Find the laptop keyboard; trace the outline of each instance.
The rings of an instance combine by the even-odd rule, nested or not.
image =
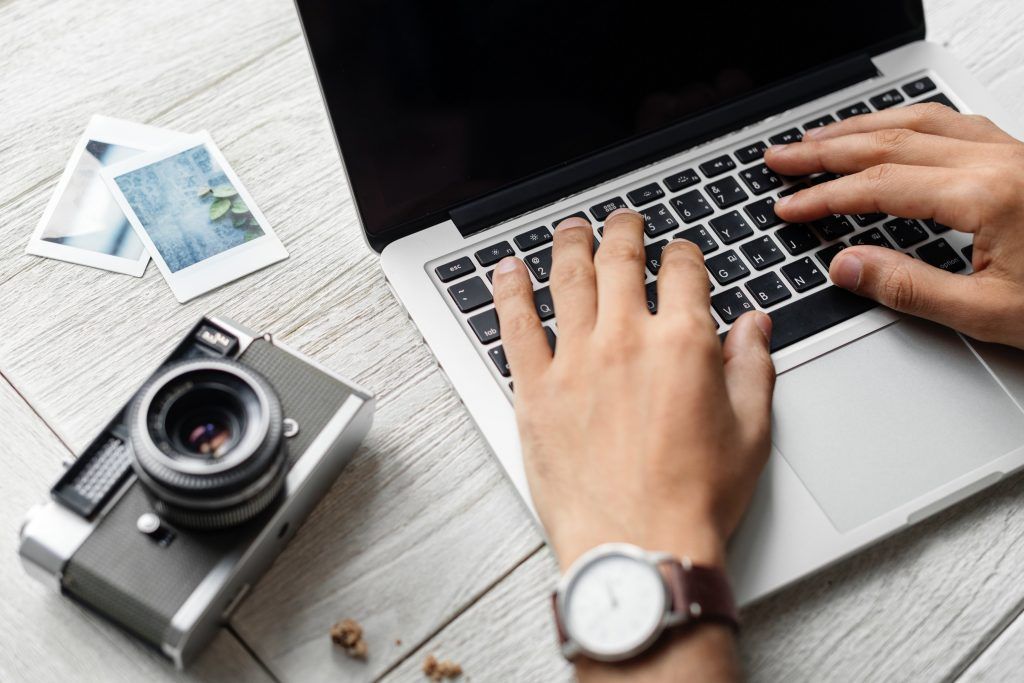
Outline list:
[[[516,230],[466,255],[452,255],[432,269],[434,277],[460,314],[464,327],[511,391],[510,372],[500,338],[500,329],[492,298],[493,265],[507,256],[520,256],[533,277],[535,306],[553,349],[556,343],[557,320],[548,283],[552,264],[551,228],[570,216],[580,216],[595,226],[594,249],[599,248],[605,218],[615,209],[627,207],[640,211],[644,217],[648,309],[657,313],[656,285],[662,248],[673,238],[686,239],[701,248],[709,274],[712,316],[722,338],[740,315],[754,309],[766,311],[775,323],[771,350],[776,351],[870,310],[876,304],[831,285],[826,275],[831,261],[841,250],[852,245],[875,245],[899,250],[953,273],[970,270],[971,245],[956,249],[942,235],[950,229],[934,222],[896,218],[881,214],[835,215],[807,224],[785,224],[772,209],[777,198],[838,177],[832,173],[797,179],[778,176],[762,160],[768,145],[802,141],[803,131],[857,115],[918,102],[938,102],[957,109],[929,77],[922,77],[812,119],[799,126],[780,124],[778,132],[729,151],[723,150],[700,163],[683,167],[657,180],[609,194],[607,200],[558,215],[547,224]]]

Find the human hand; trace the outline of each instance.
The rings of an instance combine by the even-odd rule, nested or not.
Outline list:
[[[940,104],[922,104],[852,118],[804,133],[804,142],[767,149],[765,162],[778,173],[795,176],[827,171],[845,176],[777,201],[775,213],[787,222],[806,222],[831,214],[886,213],[906,218],[931,219],[960,231],[973,233],[973,275],[951,274],[903,254],[882,247],[858,246],[841,251],[830,264],[832,282],[895,309],[941,323],[978,339],[1024,348],[1024,145],[983,117],[962,115]]]
[[[769,451],[770,406],[775,374],[769,354],[770,319],[762,313],[748,313],[736,322],[722,347],[709,314],[708,274],[699,250],[687,241],[673,241],[664,249],[658,285],[658,315],[648,313],[644,291],[643,220],[635,211],[619,210],[607,217],[602,247],[593,255],[591,226],[581,218],[568,218],[555,230],[550,285],[558,320],[557,350],[553,357],[534,307],[532,284],[523,262],[511,257],[500,262],[494,276],[494,295],[504,344],[515,385],[515,405],[527,475],[536,508],[563,570],[585,551],[602,543],[621,541],[719,566],[724,562],[724,546],[748,504]]]

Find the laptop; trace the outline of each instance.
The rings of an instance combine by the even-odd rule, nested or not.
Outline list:
[[[970,273],[971,237],[936,223],[879,215],[832,216],[809,225],[783,225],[771,207],[779,197],[831,177],[780,178],[762,160],[766,145],[800,140],[806,129],[864,113],[928,102],[986,115],[1018,138],[1024,131],[965,69],[940,46],[928,42],[920,0],[866,0],[856,3],[751,3],[726,11],[714,3],[622,2],[618,0],[424,3],[407,0],[297,0],[298,9],[367,243],[378,255],[387,280],[527,506],[531,506],[513,412],[513,388],[492,300],[491,275],[496,262],[510,254],[522,259],[533,275],[536,305],[552,343],[557,344],[558,320],[548,289],[553,225],[577,214],[591,222],[599,246],[603,219],[618,206],[642,211],[646,224],[648,306],[655,312],[660,247],[677,235],[702,247],[713,286],[710,310],[721,334],[743,311],[758,307],[774,318],[773,356],[779,375],[775,396],[772,452],[756,496],[728,551],[738,601],[749,603],[963,499],[1024,466],[1024,363],[1015,351],[974,342],[946,329],[895,314],[833,286],[827,276],[830,259],[846,245],[878,243],[959,273]]]

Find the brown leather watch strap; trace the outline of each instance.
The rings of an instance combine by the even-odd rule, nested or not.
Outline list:
[[[682,624],[697,621],[716,621],[727,624],[735,630],[739,629],[739,618],[729,580],[725,572],[717,568],[693,565],[686,558],[681,562],[674,559],[663,562],[659,565],[663,570],[669,589],[672,600],[672,612],[682,617]]]

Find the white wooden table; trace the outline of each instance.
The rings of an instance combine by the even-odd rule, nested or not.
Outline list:
[[[385,285],[374,256],[364,247],[291,1],[0,0],[0,466],[0,681],[319,680],[421,679],[420,666],[428,652],[460,662],[471,681],[565,680],[571,673],[556,655],[546,596],[555,579],[552,557],[427,350]],[[80,449],[202,313],[216,309],[258,330],[267,330],[376,391],[380,401],[375,426],[361,451],[289,547],[194,668],[182,675],[111,627],[27,578],[16,560],[16,532],[25,509],[43,499],[64,458]],[[1020,680],[1024,651],[1024,479],[1016,478],[746,611],[742,650],[751,678],[759,680]],[[24,255],[25,244],[84,125],[95,112],[187,131],[209,129],[291,251],[290,260],[186,305],[177,304],[154,266],[141,280]],[[931,39],[948,45],[1017,116],[1024,117],[1024,4],[1017,0],[928,0]],[[331,646],[326,629],[341,617],[354,617],[364,625],[371,654],[366,662],[351,661]]]

